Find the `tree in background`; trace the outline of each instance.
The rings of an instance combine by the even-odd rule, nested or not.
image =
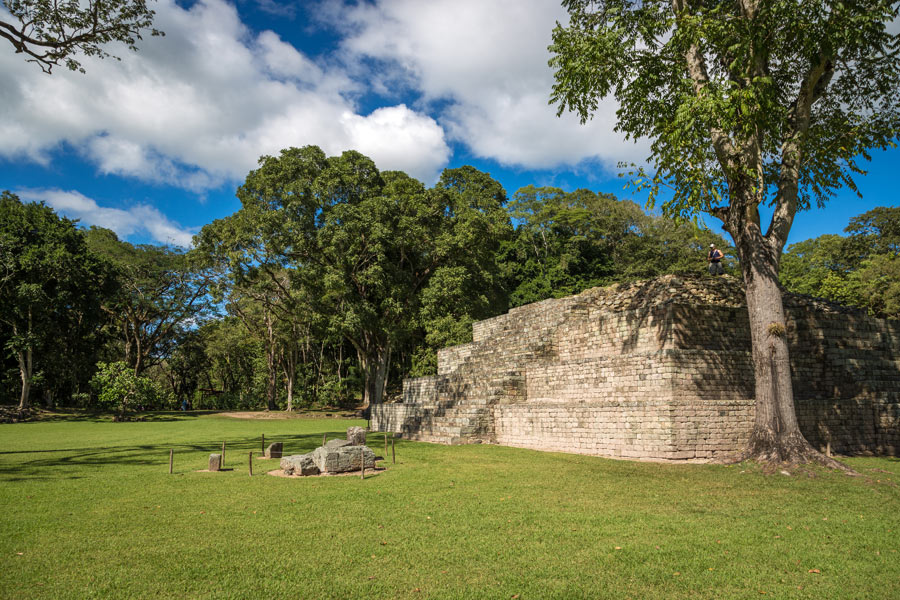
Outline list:
[[[81,1],[63,0],[3,0],[3,5],[13,19],[9,21],[0,20],[0,36],[10,42],[17,53],[25,54],[27,62],[36,63],[46,73],[51,73],[53,67],[63,63],[71,70],[85,72],[74,55],[120,58],[110,54],[102,47],[111,42],[121,42],[135,52],[143,31],[148,30],[152,36],[161,36],[165,33],[151,27],[154,13],[144,0],[87,0]]]
[[[416,375],[436,372],[438,349],[471,341],[473,322],[500,314],[508,309],[508,301],[501,256],[503,247],[511,239],[513,232],[507,207],[507,196],[502,186],[488,174],[469,166],[453,169],[445,169],[431,192],[439,197],[443,215],[435,245],[441,261],[422,290],[418,325],[424,337],[420,340],[413,337],[409,366],[400,376],[410,373]]]
[[[3,341],[3,350],[15,356],[21,382],[19,409],[29,406],[32,386],[37,378],[45,380],[50,373],[69,383],[68,393],[77,392],[80,381],[72,369],[83,365],[83,352],[91,357],[91,349],[84,346],[86,341],[92,341],[91,333],[99,324],[101,316],[99,309],[103,296],[111,291],[109,278],[101,263],[89,252],[82,234],[76,229],[75,222],[58,216],[53,210],[42,203],[23,204],[15,195],[4,191],[0,197],[0,318],[8,336]],[[62,380],[43,384],[49,389],[60,386]],[[77,354],[66,355],[67,350]]]
[[[791,245],[782,258],[780,277],[785,287],[791,291],[810,295],[866,309],[873,316],[885,318],[900,318],[900,208],[878,207],[852,219],[845,231],[849,236],[825,235]]]
[[[135,375],[129,364],[120,361],[113,363],[98,362],[97,371],[91,381],[97,393],[99,405],[108,410],[116,411],[121,419],[127,412],[145,406],[154,406],[159,396],[159,390],[151,379]]]
[[[554,29],[550,63],[556,74],[551,101],[587,120],[597,110],[599,99],[613,95],[619,102],[617,129],[629,136],[651,139],[649,189],[655,199],[662,184],[672,187],[672,197],[661,204],[665,214],[685,217],[701,211],[718,218],[734,241],[746,288],[755,374],[756,418],[745,457],[764,461],[819,462],[840,466],[811,447],[799,430],[794,407],[783,306],[778,283],[779,261],[796,213],[827,201],[842,184],[855,190],[851,174],[861,172],[858,157],[868,158],[869,149],[893,146],[900,121],[898,39],[886,26],[898,17],[897,2],[873,0],[846,4],[813,0],[760,2],[753,0],[696,2],[691,0],[648,0],[637,4],[628,0],[563,0],[571,21]],[[771,205],[774,211],[767,226],[761,222],[759,205]]]
[[[316,146],[283,150],[278,157],[265,156],[237,192],[243,206],[237,214],[205,228],[198,239],[198,251],[221,262],[234,285],[251,281],[285,297],[288,289],[293,299],[280,316],[291,338],[305,340],[296,359],[283,352],[281,362],[288,372],[313,359],[312,340],[320,349],[318,362],[320,375],[326,342],[336,351],[337,374],[340,378],[343,347],[333,339],[345,339],[355,351],[363,383],[363,405],[379,402],[386,386],[394,352],[407,348],[420,333],[442,329],[447,298],[467,301],[456,305],[450,320],[463,321],[505,309],[495,255],[504,236],[509,234],[509,220],[503,208],[506,193],[490,177],[469,167],[446,172],[437,186],[431,190],[402,172],[380,172],[371,160],[355,151],[329,158]]]
[[[567,193],[558,188],[526,186],[517,191],[509,207],[511,217],[517,225],[511,241],[504,249],[504,263],[507,273],[511,307],[554,297],[561,297],[578,293],[586,289],[615,282],[649,278],[665,273],[705,271],[705,250],[712,241],[724,249],[727,245],[721,237],[689,222],[676,223],[671,220],[647,215],[636,203],[619,200],[609,194],[601,194],[582,189]]]
[[[299,366],[299,355],[310,353],[310,331],[321,322],[304,301],[303,290],[294,285],[289,267],[292,263],[291,250],[292,246],[291,233],[294,224],[283,210],[248,195],[241,209],[231,216],[217,220],[203,228],[197,239],[196,255],[213,268],[218,275],[215,286],[216,293],[224,300],[227,313],[238,318],[249,334],[260,342],[265,352],[266,366],[266,410],[275,410],[279,370],[283,374],[287,393],[287,410],[293,410],[294,386]]]
[[[135,245],[119,240],[115,233],[107,229],[92,227],[86,232],[89,248],[111,265],[119,282],[119,292],[103,304],[103,308],[114,328],[124,359],[134,370],[136,376],[140,376],[145,369],[157,364],[170,353],[183,330],[197,325],[207,316],[211,303],[209,294],[210,274],[193,262],[191,256],[179,249],[148,245]]]
[[[225,317],[207,322],[200,329],[205,354],[209,362],[207,369],[200,375],[204,378],[205,392],[215,397],[216,408],[237,408],[246,409],[255,407],[253,390],[254,368],[258,361],[260,350],[259,344],[247,334],[246,330],[237,318],[232,316]]]

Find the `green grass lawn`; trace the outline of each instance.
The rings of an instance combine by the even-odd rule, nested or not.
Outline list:
[[[148,422],[116,423],[85,417],[0,426],[0,598],[617,598],[900,598],[900,460],[889,458],[853,458],[846,461],[864,475],[856,478],[829,472],[764,475],[752,466],[676,465],[629,462],[491,446],[446,446],[398,441],[396,464],[363,480],[351,476],[290,479],[265,476],[279,461],[254,461],[254,478],[247,475],[248,452],[260,450],[260,433],[269,441],[284,441],[286,453],[305,452],[361,421],[333,419],[241,420],[220,415],[167,414]],[[209,455],[225,440],[227,473],[202,473]],[[374,434],[368,444],[382,455],[382,434]],[[175,448],[175,475],[168,475],[168,449]]]

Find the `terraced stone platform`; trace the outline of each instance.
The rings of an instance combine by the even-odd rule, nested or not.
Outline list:
[[[648,281],[588,290],[579,295],[530,304],[473,325],[473,342],[438,352],[438,375],[405,380],[402,402],[377,405],[372,410],[372,429],[397,433],[406,438],[448,444],[485,443],[626,458],[669,460],[715,460],[737,453],[747,441],[754,414],[753,379],[747,316],[741,284],[730,277],[711,278],[667,276]],[[797,413],[804,433],[815,446],[830,443],[835,452],[896,454],[900,446],[900,322],[880,320],[821,300],[785,294]]]

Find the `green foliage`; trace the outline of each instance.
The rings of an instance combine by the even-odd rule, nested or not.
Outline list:
[[[23,204],[15,195],[4,191],[0,197],[0,331],[3,335],[3,354],[13,357],[22,382],[20,403],[28,405],[31,385],[40,383],[46,396],[67,396],[85,385],[103,337],[98,328],[101,319],[100,302],[115,290],[110,272],[100,260],[90,252],[74,221],[57,216],[53,210],[42,203]]]
[[[613,96],[619,101],[617,129],[630,137],[650,138],[653,173],[636,185],[649,187],[654,197],[662,184],[670,185],[672,196],[662,204],[667,214],[689,215],[696,211],[713,212],[749,194],[758,205],[770,189],[777,190],[773,203],[796,203],[795,210],[826,201],[840,185],[856,190],[852,177],[870,148],[892,146],[898,130],[898,38],[886,26],[898,17],[897,2],[877,0],[854,3],[829,3],[822,0],[694,3],[653,0],[637,3],[624,0],[565,0],[571,21],[554,29],[550,63],[557,79],[550,98],[560,111],[572,110],[585,121],[594,114],[602,97]]]
[[[791,291],[810,295],[866,309],[873,316],[900,319],[900,233],[900,209],[878,207],[852,219],[845,231],[850,236],[826,235],[791,245],[782,259],[780,277],[785,287]]]
[[[446,330],[433,324],[448,316],[456,322],[486,316],[505,307],[495,255],[500,243],[511,229],[504,209],[505,193],[492,178],[470,167],[447,171],[433,190],[401,172],[380,172],[370,159],[352,150],[330,158],[315,146],[285,149],[277,157],[265,156],[237,192],[243,206],[238,213],[204,228],[199,237],[197,252],[216,264],[225,276],[221,289],[239,290],[241,302],[233,302],[230,309],[248,322],[252,304],[258,305],[258,326],[248,326],[263,332],[270,355],[268,370],[274,372],[275,354],[287,374],[297,372],[286,353],[297,352],[309,362],[316,346],[338,348],[345,340],[355,351],[364,383],[364,402],[379,400],[390,371],[392,353],[401,351],[422,332],[435,344],[446,343]],[[289,334],[278,341],[279,322]],[[303,339],[298,349],[285,341]],[[324,371],[321,359],[317,369],[320,377]]]
[[[97,370],[90,383],[96,391],[100,407],[115,411],[121,414],[142,406],[150,407],[155,406],[161,395],[160,391],[150,378],[135,376],[133,369],[126,363],[121,361],[112,363],[101,362],[97,364]]]
[[[37,63],[46,74],[62,62],[71,70],[85,72],[73,55],[119,58],[110,54],[103,46],[117,41],[135,52],[142,32],[149,29],[152,36],[161,36],[165,33],[151,27],[155,12],[147,8],[146,0],[92,0],[80,1],[30,0],[3,0],[4,7],[18,23],[0,21],[0,36],[10,42],[17,53],[26,54],[28,62]]]
[[[504,247],[503,260],[510,292],[510,305],[516,306],[549,298],[575,294],[589,288],[616,282],[650,278],[666,273],[706,271],[706,263],[704,259],[709,242],[728,249],[722,237],[688,222],[677,222],[648,215],[634,202],[617,200],[613,195],[594,193],[583,189],[570,193],[554,188],[528,186],[517,191],[509,207],[511,216],[516,225],[514,236]]]
[[[113,271],[118,284],[118,292],[102,304],[118,343],[118,353],[139,375],[146,369],[158,363],[172,352],[180,335],[187,329],[200,323],[209,315],[211,304],[209,292],[210,275],[193,260],[193,256],[180,249],[166,246],[134,245],[120,239],[110,230],[92,226],[86,233],[87,245],[97,255],[103,258],[109,269]]]

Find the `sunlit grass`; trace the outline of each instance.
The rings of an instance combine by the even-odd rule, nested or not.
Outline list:
[[[283,441],[288,453],[305,452],[362,421],[330,419],[240,420],[218,415],[190,416],[175,414],[144,423],[113,423],[89,419],[0,425],[0,596],[7,598],[101,597],[124,598],[684,598],[900,598],[900,460],[856,457],[847,461],[864,476],[855,478],[829,472],[765,475],[750,466],[672,465],[629,462],[490,446],[452,447],[397,441],[397,464],[367,477],[278,478],[265,475],[278,461],[254,461],[254,478],[247,476],[248,451],[259,453],[261,433],[270,441]],[[203,473],[209,453],[219,451],[225,439],[227,473]],[[383,455],[382,434],[370,434],[369,445]],[[175,474],[168,475],[168,449],[175,448]]]

